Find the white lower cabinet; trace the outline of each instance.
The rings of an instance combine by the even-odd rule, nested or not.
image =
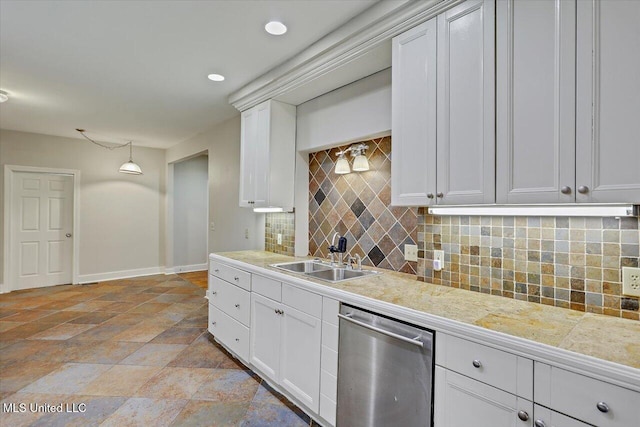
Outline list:
[[[251,294],[251,328],[250,363],[263,374],[278,384],[314,413],[319,413],[321,335],[321,320],[322,298],[318,295],[283,284],[283,298],[288,304],[277,302],[256,293]],[[304,311],[318,312],[317,317]]]
[[[527,400],[439,366],[435,367],[434,404],[434,427],[460,427],[464,426],[485,427],[520,427],[533,426],[533,403]]]
[[[242,362],[247,363],[249,360],[249,329],[209,303],[209,323],[208,330],[216,339],[240,359]]]

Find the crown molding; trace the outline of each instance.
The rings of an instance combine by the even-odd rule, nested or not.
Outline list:
[[[393,2],[382,1],[349,22],[284,63],[263,75],[229,96],[229,101],[238,111],[243,111],[269,99],[275,98],[309,83],[336,70],[342,66],[364,55],[395,36],[413,27],[462,2],[464,0],[413,0],[393,8]]]

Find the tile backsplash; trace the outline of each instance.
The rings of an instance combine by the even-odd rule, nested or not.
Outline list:
[[[336,153],[347,148],[351,144],[329,150],[309,154],[309,255],[328,258],[328,247],[334,234],[339,233],[348,239],[348,252],[353,256],[359,254],[363,260],[363,264],[393,270],[416,274],[417,270],[417,263],[404,261],[404,243],[417,244],[417,208],[390,207],[391,191],[390,183],[391,171],[391,137],[384,137],[360,142],[369,145],[366,155],[370,164],[370,170],[365,172],[353,172],[343,175],[335,174]],[[353,160],[348,156],[351,165]]]
[[[295,217],[294,213],[267,213],[265,216],[265,250],[271,252],[290,256],[294,256],[295,250]],[[278,234],[281,234],[281,244],[278,243]]]
[[[489,217],[467,216],[434,216],[427,214],[425,208],[420,208],[418,218],[418,241],[419,249],[418,280],[555,306],[639,320],[638,298],[622,297],[621,266],[637,267],[640,261],[639,218],[561,217]],[[435,272],[432,267],[433,253],[437,249],[445,251],[445,269]]]

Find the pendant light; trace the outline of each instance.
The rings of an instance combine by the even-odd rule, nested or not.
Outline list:
[[[130,156],[129,161],[124,163],[119,169],[119,172],[128,174],[137,175],[142,175],[142,172],[140,166],[134,162],[133,163],[132,156],[132,143],[131,140],[128,144],[130,149]]]
[[[352,152],[352,156],[354,156],[353,166],[353,170],[357,172],[368,171],[369,169],[369,164],[368,160],[364,154],[364,151],[369,147],[363,144],[361,144],[354,148],[351,148]]]
[[[129,147],[130,151],[129,161],[125,162],[119,169],[119,172],[134,175],[143,175],[142,171],[139,165],[135,163],[132,159],[132,140],[124,144],[116,145],[106,145],[98,142],[92,139],[85,135],[85,130],[77,128],[76,130],[86,139],[96,145],[109,150],[112,150],[120,148]]]

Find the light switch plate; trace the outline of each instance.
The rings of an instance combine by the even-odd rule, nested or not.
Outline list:
[[[404,247],[404,257],[406,261],[417,261],[418,257],[417,259],[418,246],[416,245],[405,244]]]
[[[622,267],[622,279],[623,284],[622,288],[622,294],[628,296],[633,296],[640,297],[640,268],[626,267]]]
[[[279,233],[277,235],[277,244],[280,245],[282,244],[282,235],[283,234]]]
[[[444,269],[444,251],[440,250],[434,250],[434,270],[439,271],[443,269]]]

